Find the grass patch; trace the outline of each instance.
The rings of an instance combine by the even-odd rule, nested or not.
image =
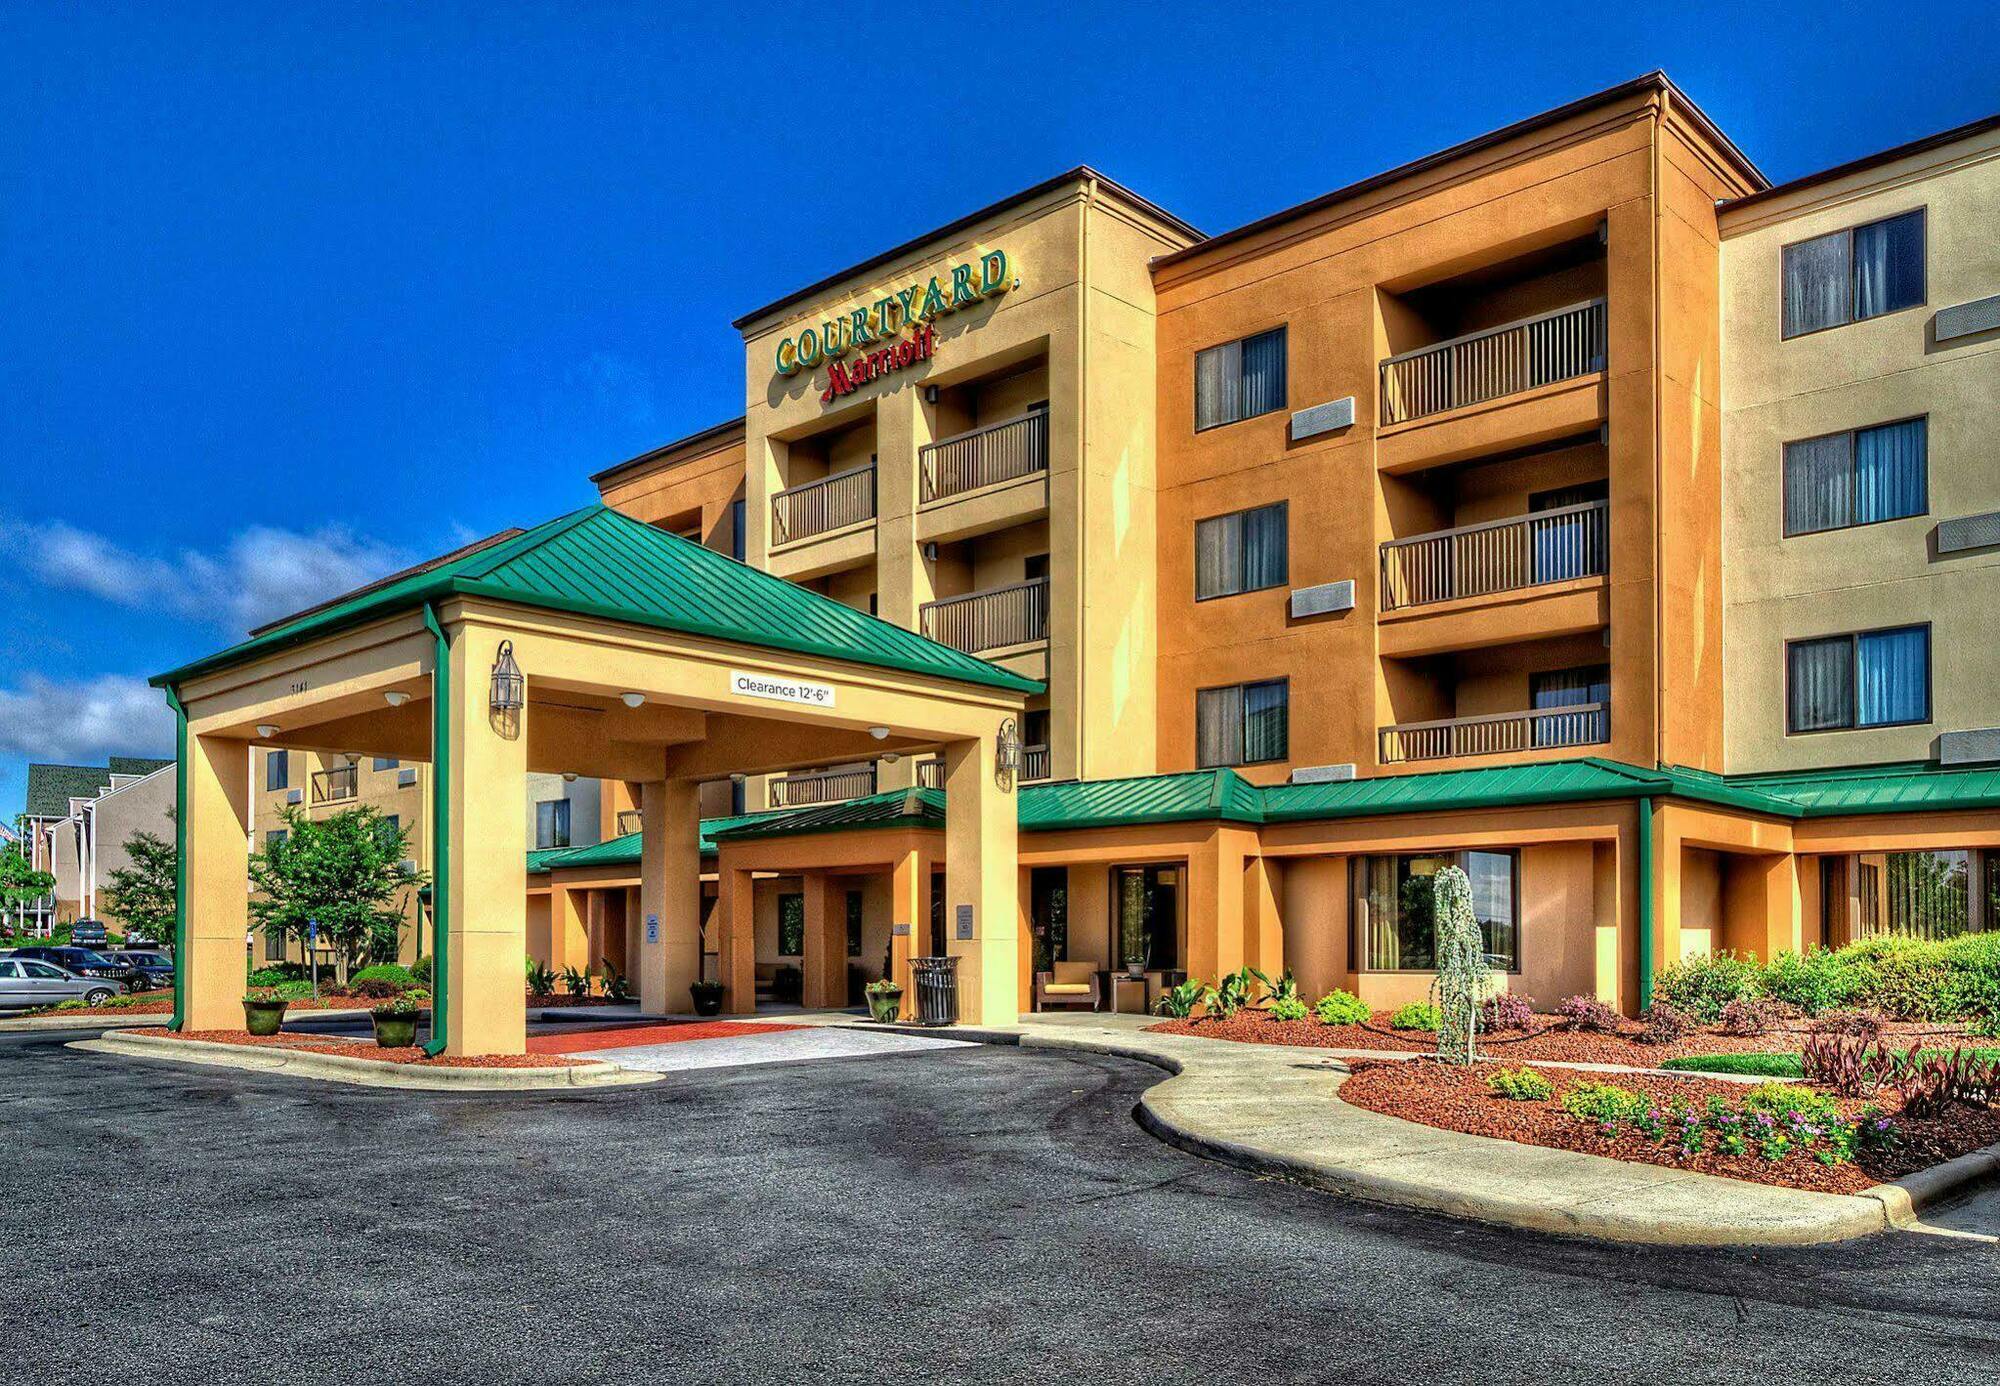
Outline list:
[[[1666,1059],[1659,1065],[1662,1069],[1786,1079],[1798,1079],[1803,1076],[1801,1055],[1794,1053],[1730,1053]]]

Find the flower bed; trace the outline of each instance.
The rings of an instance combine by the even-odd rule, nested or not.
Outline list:
[[[161,1026],[135,1029],[129,1033],[268,1049],[287,1049],[371,1061],[445,1068],[515,1068],[536,1069],[570,1067],[587,1061],[546,1054],[428,1057],[420,1046],[383,1048],[370,1041],[356,1041],[289,1033],[268,1037],[255,1037],[242,1030],[186,1031],[174,1033]]]
[[[532,1009],[544,1009],[605,1006],[614,1004],[610,997],[599,995],[582,996],[566,994],[555,994],[539,999],[530,994],[526,998],[526,1005]]]
[[[1798,1052],[1811,1028],[1809,1022],[1792,1022],[1767,1034],[1751,1037],[1723,1034],[1717,1025],[1696,1026],[1682,1038],[1666,1044],[1643,1044],[1637,1039],[1642,1026],[1626,1021],[1615,1035],[1568,1028],[1557,1016],[1535,1015],[1532,1030],[1481,1032],[1480,1050],[1511,1063],[1530,1061],[1616,1064],[1637,1067],[1657,1067],[1664,1059],[1738,1053]],[[1278,1021],[1259,1011],[1243,1010],[1227,1018],[1207,1017],[1164,1020],[1148,1028],[1153,1031],[1229,1041],[1407,1053],[1432,1053],[1436,1047],[1435,1036],[1427,1031],[1391,1029],[1386,1012],[1378,1012],[1365,1024],[1326,1025],[1312,1019]],[[1921,1022],[1890,1022],[1881,1029],[1884,1044],[1948,1048],[1992,1043],[1967,1036],[1964,1026]]]
[[[1581,1085],[1600,1083],[1607,1075],[1551,1069],[1541,1073],[1554,1090],[1546,1100],[1511,1100],[1494,1095],[1488,1081],[1501,1067],[1489,1064],[1459,1067],[1422,1059],[1415,1061],[1359,1061],[1338,1098],[1368,1110],[1443,1129],[1782,1186],[1835,1193],[1852,1193],[2000,1142],[2000,1109],[1959,1104],[1922,1121],[1905,1117],[1893,1091],[1870,1102],[1830,1099],[1845,1120],[1859,1122],[1852,1158],[1841,1158],[1838,1142],[1813,1137],[1787,1138],[1788,1149],[1775,1160],[1757,1152],[1757,1114],[1742,1119],[1750,1088],[1720,1079],[1616,1074],[1616,1084],[1651,1101],[1636,1118],[1607,1125],[1573,1115],[1561,1103]],[[1711,1098],[1725,1114],[1720,1123],[1703,1120]],[[1699,1149],[1683,1149],[1689,1124],[1698,1127]],[[1743,1153],[1727,1153],[1731,1130],[1743,1142]],[[1880,1137],[1870,1135],[1877,1117],[1891,1124]]]
[[[171,991],[157,993],[136,993],[127,1002],[90,1007],[60,1004],[20,1013],[22,1018],[154,1015],[170,1015],[174,1009]],[[338,994],[323,994],[317,1001],[308,998],[287,1001],[290,1010],[339,1010],[366,1008],[372,1003],[364,998]]]

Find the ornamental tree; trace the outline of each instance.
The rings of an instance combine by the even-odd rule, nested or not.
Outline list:
[[[407,867],[408,830],[370,806],[359,806],[315,820],[295,806],[284,810],[285,833],[250,858],[250,881],[256,893],[248,905],[255,924],[267,937],[304,943],[312,926],[337,955],[343,979],[357,961],[394,961],[410,891],[426,883],[427,874]]]
[[[178,866],[176,846],[149,832],[138,832],[124,844],[130,864],[111,873],[106,893],[110,911],[124,923],[128,934],[135,933],[155,942],[173,941],[177,919],[177,894]]]
[[[53,891],[56,882],[52,874],[34,869],[21,843],[9,843],[0,847],[0,904],[10,909],[26,905],[43,898]]]
[[[1470,880],[1461,867],[1447,866],[1434,875],[1437,974],[1432,989],[1440,1020],[1437,1031],[1438,1056],[1448,1063],[1467,1064],[1474,1062],[1480,1011],[1490,985],[1490,971],[1486,963],[1483,934],[1472,907]]]

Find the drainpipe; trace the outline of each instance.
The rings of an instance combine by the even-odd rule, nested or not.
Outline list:
[[[451,685],[449,643],[432,603],[427,602],[423,608],[424,624],[433,639],[432,699],[433,707],[432,744],[431,832],[433,865],[432,896],[432,1034],[424,1049],[432,1058],[444,1053],[448,1040],[450,886],[449,805],[446,786],[450,777],[450,735]]]
[[[188,844],[188,732],[186,711],[175,686],[167,685],[165,695],[176,717],[176,850],[173,1009],[169,1030],[181,1031],[185,1019],[186,973],[188,962],[187,936]]]
[[[1639,1003],[1642,1012],[1652,1005],[1655,958],[1654,926],[1655,922],[1654,888],[1653,833],[1654,800],[1650,795],[1638,799],[1638,875],[1639,879],[1638,936]]]

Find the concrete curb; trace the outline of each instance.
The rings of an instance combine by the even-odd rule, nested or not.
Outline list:
[[[633,1086],[659,1081],[662,1075],[628,1070],[597,1061],[546,1069],[434,1067],[376,1061],[312,1052],[130,1034],[112,1034],[93,1040],[72,1041],[67,1047],[127,1058],[233,1068],[345,1083],[350,1085],[432,1091],[529,1092]]]
[[[1338,1090],[1352,1070],[1328,1052],[1053,1026],[1027,1026],[1007,1031],[945,1029],[951,1037],[1059,1051],[1088,1052],[1145,1063],[1172,1075],[1142,1093],[1136,1115],[1142,1127],[1169,1145],[1261,1174],[1296,1180],[1344,1196],[1565,1236],[1650,1245],[1806,1245],[1845,1240],[1916,1225],[1925,1210],[2000,1172],[2000,1145],[1850,1196],[1796,1190],[1431,1128],[1339,1102]]]
[[[25,1016],[0,1018],[0,1033],[10,1033],[79,1030],[112,1030],[130,1027],[160,1026],[168,1022],[170,1015],[155,1013],[129,1015],[107,1014],[85,1015],[67,1013],[42,1016]],[[290,1019],[363,1016],[369,1014],[365,1008],[341,1008],[337,1009],[309,1010],[290,1013]]]

